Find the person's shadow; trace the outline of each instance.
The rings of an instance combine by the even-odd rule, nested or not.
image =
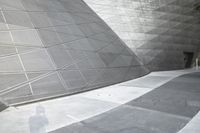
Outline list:
[[[45,108],[42,106],[40,105],[36,107],[36,113],[32,116],[29,118],[29,123],[30,133],[47,133],[46,131],[46,127],[48,124],[49,123],[47,118],[45,114]]]

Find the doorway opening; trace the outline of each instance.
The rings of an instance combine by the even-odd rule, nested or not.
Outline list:
[[[185,69],[186,68],[191,68],[194,55],[194,53],[192,52],[183,52],[184,54]]]

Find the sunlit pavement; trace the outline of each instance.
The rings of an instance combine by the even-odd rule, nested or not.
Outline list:
[[[75,95],[41,102],[16,107],[11,107],[0,113],[0,133],[33,133],[38,131],[33,129],[43,130],[43,133],[47,132],[60,133],[70,132],[75,133],[174,133],[180,131],[180,133],[199,133],[200,118],[198,113],[200,108],[200,75],[199,70],[191,69],[186,70],[171,71],[159,72],[154,72],[141,78],[122,83]]]

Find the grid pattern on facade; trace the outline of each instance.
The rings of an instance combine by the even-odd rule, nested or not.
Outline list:
[[[196,57],[198,50],[199,52],[200,38],[200,22],[199,14],[195,7],[200,0],[84,0],[112,29],[113,29],[113,30],[134,52],[146,66],[151,70],[167,70],[184,68],[185,64],[183,51],[192,52],[194,53],[194,57]]]
[[[147,73],[148,71],[135,55],[101,19],[81,0],[0,0],[0,97],[9,103],[17,103],[63,95],[92,89],[120,82],[139,77]]]

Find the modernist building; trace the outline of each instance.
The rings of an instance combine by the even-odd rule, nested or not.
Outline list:
[[[9,103],[20,103],[26,101],[31,101],[36,99],[47,98],[70,94],[97,88],[113,84],[135,78],[146,74],[150,71],[144,67],[142,62],[138,58],[126,45],[107,25],[104,21],[81,0],[12,0],[0,1],[1,10],[0,19],[1,17],[0,48],[0,96],[5,101]]]
[[[199,19],[193,7],[197,0],[98,0],[4,0],[0,0],[0,11],[1,9],[0,19],[0,97],[9,104],[23,103],[24,102],[72,94],[105,86],[133,79],[144,75],[153,70],[164,70],[181,69],[192,65],[192,60],[198,56],[200,41],[200,32]]]
[[[185,68],[186,67],[190,67],[192,61],[197,55],[199,51],[200,41],[200,32],[199,13],[194,9],[198,4],[198,0],[83,0],[115,31],[115,32],[137,56],[144,64],[148,68],[151,70],[165,70]]]

